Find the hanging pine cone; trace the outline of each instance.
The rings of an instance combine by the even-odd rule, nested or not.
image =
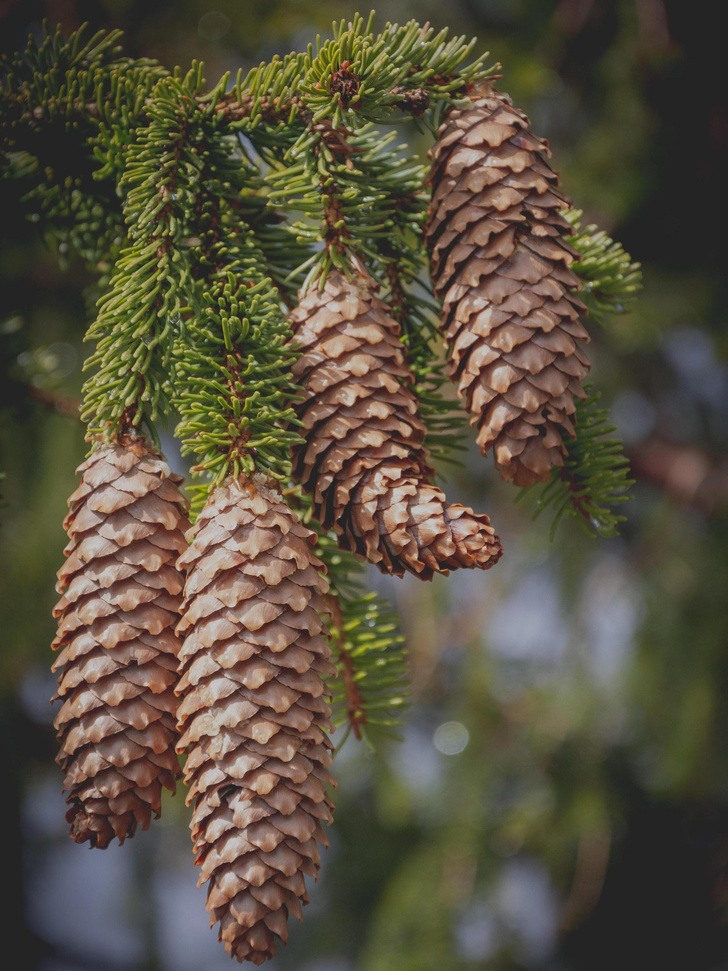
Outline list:
[[[288,914],[301,918],[301,905],[308,902],[304,876],[317,878],[320,856],[318,844],[329,845],[322,824],[331,822],[333,808],[324,786],[332,781],[326,767],[331,764],[330,715],[323,678],[334,673],[324,623],[326,583],[311,547],[315,536],[264,482],[231,481],[214,492],[190,533],[193,543],[178,561],[188,571],[180,630],[185,636],[181,654],[180,752],[186,750],[185,777],[195,807],[191,827],[201,873],[200,884],[209,881],[207,904],[212,924],[219,922],[219,938],[234,958],[261,964],[276,952],[276,936],[286,942]]]
[[[389,314],[386,304],[375,295],[375,282],[359,271],[350,282],[342,272],[332,271],[321,292],[316,285],[305,294],[291,316],[295,343],[303,352],[292,370],[304,391],[305,399],[296,407],[305,443],[293,451],[294,472],[313,497],[316,515],[325,529],[335,528],[341,546],[375,563],[382,572],[402,575],[406,569],[423,579],[461,567],[490,568],[503,552],[487,517],[457,503],[448,503],[441,489],[431,483],[434,475],[424,443],[425,434],[397,323]]]
[[[70,510],[64,523],[70,539],[64,552],[68,558],[58,574],[57,591],[63,594],[54,611],[60,622],[53,648],[62,650],[52,669],[60,670],[57,696],[65,700],[55,721],[61,746],[57,760],[64,769],[71,837],[105,849],[116,836],[121,843],[140,826],[148,829],[152,814],[159,816],[163,786],[173,792],[181,769],[175,752],[177,699],[174,692],[179,644],[173,629],[178,619],[183,579],[175,567],[176,558],[186,548],[187,504],[178,488],[181,478],[172,474],[163,459],[140,440],[126,436],[116,444],[99,446],[79,468],[82,483],[69,499]]]
[[[430,176],[433,192],[426,232],[435,292],[443,297],[442,328],[448,347],[452,375],[464,405],[472,414],[471,423],[478,427],[478,443],[484,455],[492,448],[501,477],[523,486],[548,479],[552,466],[563,466],[563,435],[573,436],[574,395],[584,398],[581,382],[590,367],[582,345],[589,338],[578,317],[586,309],[574,292],[581,284],[570,266],[577,255],[564,239],[572,230],[560,212],[571,204],[558,188],[558,177],[545,159],[550,153],[546,141],[531,134],[527,117],[503,94],[484,84],[472,92],[470,106],[450,109],[438,133]]]

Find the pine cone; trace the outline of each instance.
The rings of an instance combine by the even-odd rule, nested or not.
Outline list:
[[[375,295],[376,283],[359,272],[351,282],[341,272],[331,271],[321,292],[316,285],[306,293],[291,315],[295,343],[303,352],[292,369],[306,396],[296,409],[305,443],[293,450],[294,473],[313,496],[315,514],[325,529],[335,528],[340,546],[376,564],[381,571],[402,575],[406,569],[423,579],[461,567],[490,568],[503,552],[487,517],[457,503],[448,503],[442,491],[431,482],[434,475],[424,443],[425,433],[397,322],[389,315],[386,304]]]
[[[484,84],[471,93],[472,105],[449,110],[431,154],[433,162],[429,178],[434,188],[426,230],[435,292],[443,297],[442,328],[448,347],[452,378],[457,381],[460,397],[479,429],[477,441],[484,455],[493,447],[496,466],[503,478],[521,486],[548,479],[552,466],[563,466],[563,434],[573,437],[574,396],[585,397],[581,382],[590,367],[582,345],[589,338],[578,317],[586,308],[574,293],[582,285],[570,265],[578,255],[564,239],[572,230],[560,211],[570,205],[545,157],[550,154],[547,142],[531,134],[527,117],[512,105],[509,98]]]
[[[78,469],[83,481],[69,500],[70,510],[63,524],[69,535],[65,563],[58,574],[57,591],[63,594],[53,613],[60,619],[54,649],[63,648],[52,669],[60,671],[57,698],[65,699],[55,721],[61,746],[57,759],[64,771],[72,839],[105,849],[116,835],[121,843],[140,826],[147,830],[153,813],[159,817],[163,786],[173,792],[181,770],[175,753],[177,700],[174,692],[179,644],[173,629],[178,620],[183,581],[174,561],[186,547],[187,505],[178,487],[181,477],[172,474],[163,459],[140,439],[125,438],[116,445],[100,445]]]
[[[304,876],[317,877],[320,855],[317,844],[329,845],[322,824],[331,822],[332,805],[324,786],[332,781],[326,767],[331,764],[330,715],[323,678],[334,673],[323,619],[327,584],[318,572],[323,567],[311,551],[314,535],[264,483],[231,481],[214,492],[190,533],[194,542],[177,563],[188,570],[182,619],[177,630],[185,635],[181,656],[180,751],[188,750],[184,777],[189,786],[188,802],[196,802],[191,826],[202,883],[209,880],[207,907],[212,923],[219,922],[219,938],[236,959],[261,964],[276,952],[275,936],[286,942],[288,914],[301,918],[301,905],[308,902]]]

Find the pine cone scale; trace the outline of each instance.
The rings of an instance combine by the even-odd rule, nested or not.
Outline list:
[[[182,635],[178,750],[187,752],[185,775],[193,805],[192,834],[203,883],[208,882],[207,908],[223,942],[234,957],[260,964],[275,953],[277,939],[286,940],[288,916],[299,916],[306,900],[304,874],[316,876],[320,859],[318,844],[327,845],[320,821],[330,823],[332,806],[323,786],[332,782],[325,768],[331,763],[330,718],[323,678],[333,672],[323,619],[326,585],[311,549],[312,535],[265,484],[231,482],[215,491],[190,535],[193,541],[179,561],[188,571],[180,631]]]
[[[176,485],[181,480],[140,440],[131,439],[118,444],[98,447],[79,468],[83,479],[69,501],[70,510],[64,522],[69,535],[65,564],[58,572],[58,631],[52,647],[60,652],[52,669],[59,672],[56,698],[64,701],[55,719],[60,745],[58,760],[64,770],[72,838],[104,848],[116,836],[121,842],[160,813],[162,788],[173,790],[180,771],[174,747],[176,739],[176,699],[171,689],[176,680],[178,642],[173,632],[179,617],[181,581],[173,567],[175,557],[185,548],[186,504]]]
[[[473,92],[470,106],[451,110],[439,132],[430,175],[433,191],[426,234],[431,255],[431,270],[436,293],[443,297],[442,329],[448,345],[451,374],[478,430],[477,442],[484,453],[493,448],[496,464],[503,476],[521,486],[548,479],[552,466],[563,464],[564,436],[573,432],[574,396],[584,397],[581,385],[589,364],[580,346],[589,339],[578,318],[585,308],[575,293],[581,283],[570,267],[577,254],[564,239],[571,230],[561,211],[569,205],[548,162],[548,144],[530,131],[528,119],[501,94],[486,86]],[[531,422],[536,434],[523,437],[522,419]]]
[[[390,316],[385,304],[375,295],[373,282],[359,272],[351,282],[339,271],[331,271],[321,292],[315,287],[303,296],[291,316],[295,344],[305,350],[292,369],[304,389],[305,399],[296,407],[305,442],[293,452],[293,467],[305,488],[312,493],[316,514],[324,529],[335,528],[341,546],[377,565],[382,571],[400,574],[407,570],[426,579],[466,563],[486,568],[496,562],[501,548],[486,517],[476,517],[469,509],[448,506],[442,492],[428,482],[434,474],[424,445],[425,433],[413,388],[414,378],[406,362],[399,326]],[[460,508],[476,525],[474,532],[480,536],[479,554],[456,557],[447,514],[450,508]],[[427,515],[433,520],[427,527],[423,525]]]

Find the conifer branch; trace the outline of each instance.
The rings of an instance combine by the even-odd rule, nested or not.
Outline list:
[[[389,734],[400,725],[408,703],[409,691],[409,674],[404,641],[395,612],[385,598],[374,592],[367,592],[363,583],[364,566],[354,555],[341,549],[334,534],[325,531],[314,517],[311,497],[296,484],[283,490],[286,500],[305,524],[315,530],[318,536],[316,554],[323,564],[329,585],[326,603],[328,614],[327,621],[331,634],[332,660],[336,667],[336,677],[327,679],[334,726],[344,727],[344,735],[338,742],[337,748],[341,748],[349,734],[373,748],[380,736]]]
[[[575,437],[570,440],[563,467],[553,469],[550,479],[544,484],[540,483],[521,489],[515,501],[519,501],[527,494],[536,494],[535,518],[547,509],[552,510],[553,518],[550,534],[552,539],[562,518],[575,518],[590,536],[611,537],[617,535],[619,525],[627,519],[612,509],[632,498],[628,490],[635,480],[629,477],[629,463],[623,452],[622,442],[612,436],[616,428],[609,423],[609,409],[597,407],[601,395],[586,384],[587,399],[576,401]]]
[[[454,453],[463,449],[467,426],[465,415],[442,391],[450,386],[437,323],[438,309],[428,281],[421,238],[429,197],[424,188],[426,171],[424,166],[414,163],[405,156],[405,148],[391,148],[386,144],[377,152],[371,152],[361,160],[366,179],[381,185],[388,232],[379,242],[376,272],[389,289],[389,301],[394,319],[400,324],[409,364],[415,377],[415,391],[420,402],[420,412],[427,428],[427,448],[436,460],[459,465]]]
[[[121,185],[127,190],[123,211],[130,241],[117,262],[107,291],[99,301],[99,314],[86,337],[96,341],[96,349],[84,366],[97,368],[85,384],[82,416],[89,426],[89,436],[109,440],[144,421],[152,430],[155,421],[171,409],[169,373],[174,326],[179,322],[180,290],[183,268],[174,258],[180,247],[182,228],[176,214],[178,170],[186,138],[183,92],[187,86],[201,83],[199,72],[195,83],[190,76],[184,85],[174,79],[162,79],[156,84],[152,103],[146,107],[151,120],[130,149]]]
[[[64,41],[60,31],[46,34],[39,46],[31,36],[26,52],[0,62],[0,150],[3,154],[2,177],[14,180],[17,194],[32,220],[40,224],[47,239],[56,245],[61,264],[77,253],[91,269],[103,272],[103,266],[116,259],[125,234],[116,183],[123,173],[125,148],[132,142],[138,126],[143,123],[155,83],[168,72],[151,59],[134,60],[119,56],[120,32],[98,33],[86,41],[84,26]]]
[[[431,294],[422,284],[422,265],[411,261],[404,247],[399,247],[392,241],[382,245],[382,256],[389,259],[385,267],[393,318],[400,324],[409,364],[415,377],[414,389],[420,403],[420,412],[427,429],[427,447],[434,459],[452,465],[461,465],[454,453],[465,449],[464,440],[467,433],[467,420],[465,414],[442,391],[451,385],[446,372],[447,364],[439,352],[436,327],[437,307]]]
[[[473,44],[417,24],[388,25],[376,35],[360,16],[335,26],[333,38],[257,67],[229,87],[227,77],[203,94],[202,65],[196,65],[196,81],[185,85],[186,110],[208,122],[219,141],[225,132],[246,132],[265,168],[247,159],[248,187],[237,184],[224,203],[227,219],[240,218],[241,192],[246,195],[244,222],[252,232],[248,260],[263,266],[271,282],[270,305],[293,306],[292,285],[324,277],[331,266],[348,271],[351,260],[362,259],[390,292],[430,434],[428,443],[437,457],[448,458],[464,423],[440,392],[446,381],[434,338],[430,297],[417,295],[422,267],[420,236],[426,206],[422,166],[410,161],[370,124],[395,118],[394,111],[437,117],[437,108],[455,102],[469,87],[495,74],[482,57],[466,65]],[[183,130],[178,135],[176,148],[163,138],[160,94],[167,72],[153,61],[131,61],[120,56],[117,32],[85,39],[81,30],[65,42],[58,31],[5,64],[2,109],[8,132],[6,148],[13,147],[12,174],[34,185],[25,201],[41,200],[43,229],[55,237],[62,252],[75,251],[98,269],[116,260],[116,267],[91,334],[101,341],[90,362],[100,370],[87,384],[84,415],[95,422],[91,433],[108,435],[125,423],[151,422],[170,409],[169,354],[171,331],[181,327],[179,292],[186,278],[185,262],[194,258],[195,229],[181,198],[172,206],[172,181],[142,204],[129,173],[143,152],[171,151],[170,179],[187,141]],[[570,241],[583,258],[574,266],[584,282],[584,295],[593,316],[622,311],[639,284],[639,268],[618,245],[591,225],[582,231],[579,210],[569,216],[575,231]],[[69,189],[46,176],[38,181],[41,166],[15,140],[19,131],[57,121],[84,143],[94,163],[95,195],[78,182]],[[199,427],[193,432],[201,467],[223,475],[221,431],[216,430],[216,461],[200,446],[204,437]],[[146,250],[136,242],[117,259],[124,235],[148,227]],[[113,361],[120,353],[134,362],[124,382],[113,376]],[[136,332],[119,332],[116,322],[134,305]],[[236,156],[230,144],[216,157],[219,164]],[[218,301],[233,299],[220,277]],[[115,182],[126,195],[120,219]],[[167,126],[175,114],[168,95]],[[283,476],[280,458],[269,462]],[[240,458],[232,447],[232,470]],[[247,433],[234,439],[241,448]],[[195,166],[193,150],[186,163]]]
[[[210,490],[228,478],[260,472],[277,481],[290,476],[290,446],[299,439],[295,431],[295,417],[289,403],[296,390],[288,374],[295,355],[287,346],[291,335],[281,297],[267,272],[268,263],[246,218],[249,210],[255,219],[260,217],[260,207],[254,196],[256,176],[237,143],[221,129],[216,114],[193,97],[184,98],[186,115],[179,123],[183,139],[170,211],[180,230],[172,242],[172,262],[179,268],[178,293],[181,304],[173,338],[171,369],[174,406],[180,417],[175,433],[182,439],[182,452],[196,457],[193,472],[204,480],[193,486],[193,514],[202,507]]]
[[[47,175],[34,194],[47,207],[41,216],[45,226],[59,237],[60,247],[78,250],[90,265],[116,258],[121,223],[114,205],[114,185],[123,174],[125,149],[147,118],[154,84],[168,73],[154,61],[117,58],[119,34],[97,35],[82,45],[83,29],[63,43],[60,32],[47,36],[37,52],[31,40],[28,51],[8,64],[2,87],[2,111],[14,155],[8,168],[16,175],[43,170]],[[494,73],[484,65],[486,55],[464,66],[474,43],[411,22],[403,26],[389,24],[375,37],[358,14],[352,23],[335,26],[335,37],[302,54],[294,53],[253,69],[244,79],[240,74],[230,91],[227,76],[205,95],[198,91],[192,96],[205,110],[211,110],[229,130],[251,133],[265,125],[267,139],[281,129],[289,148],[292,135],[296,154],[320,141],[317,158],[345,158],[359,149],[348,144],[345,117],[359,127],[367,121],[392,120],[395,109],[419,116],[430,106],[452,101],[472,83]],[[110,179],[111,191],[104,192],[88,214],[78,212],[85,186],[74,185],[75,198],[52,205],[52,194],[64,191],[47,167],[33,165],[22,145],[29,131],[58,119],[95,161],[94,179],[98,184]],[[101,214],[110,222],[95,249],[91,242]],[[411,63],[412,51],[417,50],[419,64]],[[26,203],[32,204],[33,192],[26,195]],[[347,95],[355,85],[358,97]]]
[[[519,493],[517,501],[527,492],[535,492],[537,496],[536,516],[550,507],[554,516],[551,528],[552,539],[562,517],[574,517],[591,536],[616,536],[619,525],[627,519],[611,509],[630,499],[629,488],[634,481],[629,475],[629,463],[624,454],[622,442],[612,436],[616,428],[609,423],[609,409],[596,407],[601,395],[586,384],[587,399],[576,401],[574,436],[566,439],[567,454],[563,467],[553,469],[549,482],[528,487]],[[622,246],[593,224],[581,228],[581,210],[569,210],[565,216],[575,231],[569,241],[580,257],[572,266],[584,285],[579,295],[587,306],[590,318],[602,322],[609,313],[620,314],[628,312],[641,286],[641,264],[633,262]]]
[[[316,52],[292,53],[255,67],[244,77],[240,71],[230,92],[218,84],[209,94],[195,96],[232,126],[255,127],[262,122],[291,125],[296,119],[306,127],[325,120],[328,129],[340,127],[347,112],[358,122],[390,120],[395,109],[418,116],[432,103],[450,102],[470,85],[493,75],[499,66],[485,67],[487,53],[465,65],[476,41],[459,37],[448,38],[447,28],[437,32],[412,20],[405,25],[389,24],[375,37],[371,32],[371,16],[367,23],[358,13],[352,22],[335,25],[334,38],[323,42],[318,38]],[[121,31],[99,32],[83,44],[85,25],[64,41],[60,27],[52,35],[45,24],[46,34],[39,48],[32,37],[25,53],[3,61],[3,103],[12,122],[38,123],[60,115],[69,124],[77,124],[79,118],[95,120],[108,116],[108,110],[128,110],[130,101],[141,108],[149,94],[136,85],[120,86],[121,69],[146,69],[159,77],[164,71],[156,62],[146,59],[135,62],[119,57]],[[99,85],[113,76],[117,86],[110,94]],[[411,60],[416,51],[417,64]]]
[[[332,715],[336,726],[345,726],[345,735],[337,745],[340,749],[350,732],[373,748],[379,735],[388,734],[401,723],[409,693],[409,679],[403,639],[395,614],[379,594],[364,591],[361,581],[362,566],[352,555],[339,549],[335,538],[319,530],[317,554],[325,565],[331,586],[327,601],[331,613],[332,657],[339,675],[328,682],[331,698]]]
[[[615,535],[631,478],[597,391],[571,408],[587,369],[572,257],[592,316],[623,312],[639,283],[639,266],[605,234],[560,215],[565,199],[525,116],[489,83],[498,67],[471,58],[475,42],[412,21],[373,31],[373,15],[334,25],[333,37],[208,86],[197,61],[187,73],[121,56],[118,34],[51,33],[0,65],[1,178],[12,183],[28,215],[57,247],[61,262],[77,256],[94,271],[99,298],[81,410],[94,446],[66,523],[73,542],[56,646],[71,664],[65,720],[75,724],[64,741],[71,784],[77,744],[105,777],[109,752],[128,771],[79,830],[100,846],[146,825],[159,800],[142,799],[158,760],[138,774],[136,686],[154,684],[148,749],[158,755],[157,695],[171,723],[164,741],[173,783],[177,753],[185,751],[193,834],[212,916],[234,957],[262,964],[287,935],[287,917],[307,902],[304,875],[315,876],[330,814],[330,695],[335,723],[369,745],[400,722],[408,697],[404,641],[388,604],[362,586],[364,560],[396,576],[408,571],[424,580],[462,568],[491,569],[503,550],[487,515],[450,501],[435,483],[431,458],[451,460],[466,420],[444,391],[451,377],[462,381],[483,447],[499,441],[501,473],[521,484],[538,479],[535,511],[576,518],[593,535]],[[178,478],[138,432],[173,419],[184,455],[193,457],[192,515],[204,508],[190,534]],[[429,177],[420,161],[375,126],[409,117],[432,129],[447,108]],[[425,273],[425,235],[432,250],[434,291],[444,299],[442,321]],[[161,646],[168,655],[151,679],[138,666]],[[103,709],[85,685],[109,678]],[[128,781],[140,799],[138,820],[123,820],[130,810]],[[515,240],[522,216],[533,232]],[[68,406],[38,392],[45,405]]]
[[[591,319],[601,323],[608,314],[623,314],[629,312],[642,285],[641,264],[633,262],[620,243],[613,240],[593,223],[582,228],[581,219],[582,211],[574,209],[565,214],[574,231],[569,241],[579,255],[579,259],[573,264],[573,268],[582,281],[583,289],[578,293],[587,307]]]
[[[177,406],[181,415],[176,433],[183,441],[183,452],[197,457],[193,472],[205,474],[209,481],[195,488],[194,510],[203,502],[210,487],[221,483],[228,476],[263,471],[280,480],[290,475],[289,446],[298,439],[293,411],[288,403],[294,390],[287,372],[295,356],[286,346],[290,336],[287,321],[270,278],[262,272],[260,252],[247,234],[245,224],[222,205],[220,218],[227,231],[225,241],[213,246],[211,271],[199,280],[200,288],[182,322],[176,356]]]

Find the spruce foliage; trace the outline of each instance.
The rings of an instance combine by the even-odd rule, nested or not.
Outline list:
[[[119,33],[51,32],[2,65],[3,176],[17,181],[25,209],[65,260],[74,254],[96,272],[101,297],[87,337],[96,344],[88,360],[83,411],[91,440],[109,441],[132,428],[145,429],[158,441],[156,426],[172,417],[184,453],[193,457],[193,513],[201,508],[210,490],[230,475],[264,472],[285,487],[295,503],[307,503],[291,476],[289,450],[298,439],[290,368],[296,356],[286,316],[298,293],[336,267],[348,274],[355,263],[366,265],[400,326],[434,460],[454,462],[467,434],[465,416],[452,404],[436,322],[438,308],[426,279],[421,230],[427,211],[426,165],[374,125],[409,118],[433,130],[446,106],[462,102],[471,87],[499,70],[485,55],[469,61],[475,42],[412,22],[372,32],[373,17],[334,24],[333,37],[209,86],[198,62],[184,75],[149,60],[123,57]],[[402,697],[402,647],[387,613],[352,581],[356,563],[323,534],[321,542],[337,602],[341,677],[333,691],[342,712],[353,696],[343,686],[359,683],[361,707],[351,726],[380,720],[391,722]],[[612,535],[621,519],[608,509],[625,498],[629,481],[624,458],[593,392],[577,409],[576,438],[568,444],[567,464],[539,489],[538,511],[551,507],[555,525],[568,511],[599,535]],[[580,211],[569,214],[585,301],[594,320],[625,309],[639,286],[639,266],[596,226],[581,227]],[[62,136],[65,158],[79,162],[73,175],[51,160],[51,145]]]
[[[629,488],[635,481],[629,477],[629,465],[620,440],[614,437],[615,427],[609,423],[609,409],[598,407],[601,395],[588,384],[584,387],[588,397],[576,404],[576,434],[569,445],[569,450],[562,469],[553,469],[549,481],[522,489],[517,498],[517,502],[530,492],[537,493],[535,517],[550,508],[553,518],[550,532],[552,539],[562,518],[576,518],[582,528],[591,536],[611,537],[617,535],[619,524],[627,519],[612,508],[630,500]]]
[[[396,614],[384,599],[375,592],[367,592],[363,584],[362,566],[350,553],[338,549],[334,540],[326,534],[320,535],[317,554],[326,566],[332,585],[330,630],[332,634],[332,660],[337,667],[338,677],[331,682],[332,700],[331,705],[334,724],[343,728],[343,734],[336,742],[340,749],[350,734],[373,747],[378,739],[396,729],[408,704],[407,666],[402,649],[404,638],[399,631]]]
[[[433,133],[447,107],[467,103],[468,93],[497,73],[499,65],[471,56],[476,42],[412,22],[373,30],[373,21],[359,16],[334,26],[333,37],[209,86],[198,62],[186,73],[122,56],[119,33],[63,36],[58,29],[0,65],[1,178],[13,181],[27,216],[56,247],[61,263],[76,257],[94,274],[99,300],[86,337],[95,345],[88,359],[82,414],[92,448],[145,432],[159,445],[159,428],[172,425],[190,464],[193,520],[215,488],[232,476],[247,481],[262,475],[318,535],[318,555],[326,567],[330,589],[326,599],[337,678],[329,684],[335,720],[356,737],[370,741],[397,725],[407,697],[403,641],[391,610],[379,597],[366,592],[362,565],[314,520],[312,503],[291,471],[291,449],[302,441],[295,406],[302,394],[291,373],[299,354],[288,319],[300,293],[323,286],[330,271],[370,277],[398,325],[432,460],[453,463],[468,434],[467,419],[453,401],[438,324],[439,308],[427,278],[423,230],[428,208],[427,165],[377,126],[408,119]],[[587,400],[576,402],[575,438],[566,436],[567,457],[548,482],[528,488],[538,490],[537,513],[549,508],[554,524],[571,515],[596,536],[613,536],[623,518],[612,510],[628,497],[628,466],[595,390],[589,389]],[[569,215],[583,298],[593,319],[624,312],[639,287],[639,265],[595,225],[582,228],[578,209]]]
[[[639,263],[633,262],[620,243],[611,239],[605,231],[600,230],[594,223],[582,228],[581,218],[583,214],[580,210],[571,210],[566,217],[574,229],[570,242],[579,255],[579,259],[574,265],[574,270],[582,280],[583,288],[580,294],[588,309],[591,320],[602,322],[611,314],[624,314],[631,308],[641,287],[641,267]]]
[[[554,469],[548,482],[523,489],[517,496],[517,502],[533,492],[536,496],[535,518],[548,508],[553,515],[550,533],[552,539],[562,518],[574,518],[590,536],[612,537],[618,534],[619,526],[627,518],[613,509],[631,498],[629,490],[634,481],[629,475],[629,465],[620,440],[614,437],[615,427],[610,422],[609,409],[600,405],[601,394],[588,383],[586,400],[576,400],[575,436],[568,444],[568,454],[563,469]],[[590,319],[605,325],[609,316],[628,313],[641,286],[641,268],[622,247],[594,224],[582,228],[581,210],[571,210],[565,215],[575,231],[568,241],[580,257],[572,266],[584,285],[579,294],[588,309]]]

